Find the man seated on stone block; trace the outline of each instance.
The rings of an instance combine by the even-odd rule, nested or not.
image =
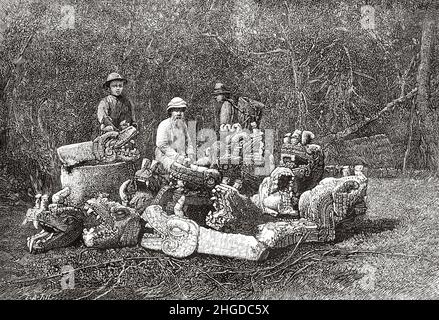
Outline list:
[[[185,113],[187,106],[186,101],[179,97],[175,97],[168,103],[167,110],[169,117],[160,123],[157,130],[155,156],[157,161],[161,162],[166,171],[169,172],[171,164],[175,161],[185,165],[195,162],[195,154],[191,139],[188,133],[188,128],[185,119]]]
[[[124,85],[126,84],[127,80],[117,73],[110,73],[107,78],[107,79],[103,85],[103,87],[109,91],[109,94],[99,102],[97,113],[97,117],[100,124],[100,130],[101,134],[106,132],[115,131],[121,131],[125,129],[129,126],[137,127],[135,121],[134,108],[129,98],[123,93]]]

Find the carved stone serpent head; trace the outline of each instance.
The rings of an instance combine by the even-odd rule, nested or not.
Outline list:
[[[105,248],[109,248],[129,246],[133,246],[138,243],[138,239],[141,229],[141,221],[140,216],[136,213],[134,209],[124,206],[116,202],[108,200],[104,195],[88,200],[85,206],[89,215],[94,215],[95,219],[93,226],[83,230],[83,239],[86,246],[90,247]]]
[[[173,215],[167,215],[160,205],[151,205],[144,210],[142,217],[147,223],[147,232],[144,233],[141,241],[141,245],[146,248],[163,251],[165,254],[179,258],[187,257],[196,251],[198,243],[199,227],[197,223],[185,217]]]

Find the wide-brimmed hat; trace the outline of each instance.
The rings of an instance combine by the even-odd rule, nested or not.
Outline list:
[[[187,107],[187,103],[182,98],[178,97],[175,97],[168,103],[167,110],[168,111],[172,109],[178,109],[182,108],[186,109]]]
[[[103,85],[104,89],[105,88],[109,87],[110,82],[116,80],[123,81],[125,84],[127,81],[127,79],[123,78],[119,73],[113,72],[114,73],[110,73],[107,78]]]
[[[230,94],[230,92],[223,83],[216,83],[214,89],[213,93],[211,94],[214,96],[222,94]]]

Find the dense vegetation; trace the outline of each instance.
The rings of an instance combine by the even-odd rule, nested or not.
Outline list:
[[[334,1],[207,0],[90,1],[82,0],[17,0],[1,3],[0,46],[0,106],[3,162],[9,159],[18,163],[22,173],[33,178],[34,184],[58,185],[59,168],[55,149],[62,145],[90,140],[97,134],[96,106],[104,94],[101,84],[109,72],[117,71],[129,78],[129,93],[135,104],[140,130],[139,146],[144,157],[152,157],[156,125],[166,116],[165,109],[167,103],[173,96],[180,96],[190,103],[188,118],[197,120],[199,127],[213,127],[211,91],[216,81],[222,81],[232,88],[235,96],[245,95],[261,101],[267,106],[263,122],[264,127],[275,129],[277,137],[298,128],[313,130],[324,145],[335,144],[337,140],[383,133],[391,140],[398,168],[437,169],[436,112],[439,78],[435,70],[434,48],[437,26],[433,6],[426,1]],[[399,98],[403,98],[386,110],[380,113],[386,105]]]

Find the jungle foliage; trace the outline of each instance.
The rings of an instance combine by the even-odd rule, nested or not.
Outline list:
[[[213,104],[211,93],[215,82],[221,81],[231,87],[236,98],[243,95],[259,100],[267,106],[263,120],[263,127],[275,129],[277,138],[298,128],[314,131],[320,140],[363,121],[362,127],[342,139],[386,133],[394,148],[397,167],[437,168],[427,161],[429,151],[422,147],[425,137],[418,114],[416,95],[403,100],[374,121],[368,121],[388,104],[417,88],[424,16],[433,9],[429,1],[351,1],[197,0],[97,1],[75,0],[17,0],[2,3],[0,31],[0,94],[2,141],[4,156],[20,163],[24,173],[33,177],[34,184],[58,185],[59,168],[55,149],[62,145],[91,140],[97,133],[96,106],[104,94],[102,83],[109,72],[117,71],[130,79],[128,89],[135,106],[140,130],[139,143],[143,157],[152,157],[156,125],[166,117],[165,107],[172,97],[179,96],[189,102],[188,119],[197,120],[199,127],[213,127]],[[439,98],[439,78],[436,72],[436,59],[432,58],[429,67],[428,107],[434,115]],[[339,143],[328,139],[328,144]]]

